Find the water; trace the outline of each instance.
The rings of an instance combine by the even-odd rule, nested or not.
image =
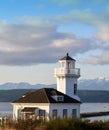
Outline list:
[[[109,103],[85,103],[81,104],[80,112],[82,113],[93,112],[100,112],[109,111]],[[13,108],[11,104],[12,103],[6,102],[0,102],[0,116],[4,116],[8,115],[8,116],[12,115]],[[98,116],[100,117],[96,117],[86,118],[92,121],[95,120],[100,120],[105,121],[109,120],[109,116]]]
[[[6,102],[0,102],[0,116],[4,116],[8,115],[8,116],[12,115],[13,108],[11,104],[12,103]]]
[[[82,105],[81,103],[81,107],[80,111],[81,113],[92,112],[100,112],[109,111],[109,103],[83,103]]]
[[[83,103],[82,105],[81,103],[80,113],[94,112],[104,112],[107,111],[105,112],[109,111],[109,103]],[[97,120],[100,121],[100,120],[105,121],[109,120],[109,115],[105,116],[100,116],[96,117],[98,116],[94,117],[86,118],[84,119],[89,119],[91,121]]]

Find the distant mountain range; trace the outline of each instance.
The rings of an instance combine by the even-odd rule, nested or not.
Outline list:
[[[83,80],[79,80],[78,85],[78,89],[81,90],[105,90],[109,91],[109,78],[99,78],[95,79],[89,79],[85,80],[87,79]]]
[[[83,80],[79,80],[78,83],[78,94],[81,99],[82,102],[103,102],[107,103],[108,102],[109,104],[109,79],[105,78],[97,78],[99,79]],[[41,84],[32,85],[28,83],[23,82],[21,83],[9,83],[1,84],[0,87],[0,102],[12,102],[12,101],[17,99],[23,95],[25,93],[32,91],[34,91],[43,87],[46,88],[55,88],[56,90],[56,84],[49,85]]]
[[[34,89],[47,88],[52,88],[50,87],[55,88],[56,88],[56,84],[47,85],[43,84],[38,84],[34,85],[24,82],[18,83],[14,83],[8,82],[10,83],[1,84],[0,86],[0,90],[5,90],[18,89]]]
[[[96,79],[83,79],[78,81],[78,90],[105,90],[109,91],[109,79],[105,78],[100,78]],[[12,82],[8,83],[2,84],[0,86],[0,90],[4,90],[19,89],[33,89],[48,88],[56,88],[56,84],[47,85],[43,84],[39,84],[33,85],[25,82],[17,83],[10,83]]]

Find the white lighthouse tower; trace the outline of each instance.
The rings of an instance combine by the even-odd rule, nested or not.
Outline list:
[[[55,71],[55,76],[57,79],[57,90],[77,100],[81,100],[80,99],[77,95],[77,80],[80,76],[80,70],[79,68],[75,68],[75,64],[76,60],[70,57],[68,53],[67,54],[67,55],[61,59],[59,61],[61,65],[61,67],[60,68],[56,68]]]

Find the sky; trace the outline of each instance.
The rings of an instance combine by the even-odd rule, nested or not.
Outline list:
[[[85,0],[0,0],[0,84],[8,82],[12,82],[16,83],[21,82],[27,82],[32,84],[36,84],[40,83],[45,84],[53,84],[57,82],[54,76],[54,68],[60,67],[59,66],[58,60],[65,56],[68,51],[70,56],[76,60],[76,68],[81,68],[81,79],[92,79],[100,77],[109,77],[109,0],[89,0],[91,1]]]

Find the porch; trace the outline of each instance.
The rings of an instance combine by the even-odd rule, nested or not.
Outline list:
[[[32,120],[36,119],[40,119],[44,120],[45,118],[45,110],[40,109],[36,107],[24,107],[19,114],[20,114],[20,119],[26,120],[30,119],[34,119]]]

